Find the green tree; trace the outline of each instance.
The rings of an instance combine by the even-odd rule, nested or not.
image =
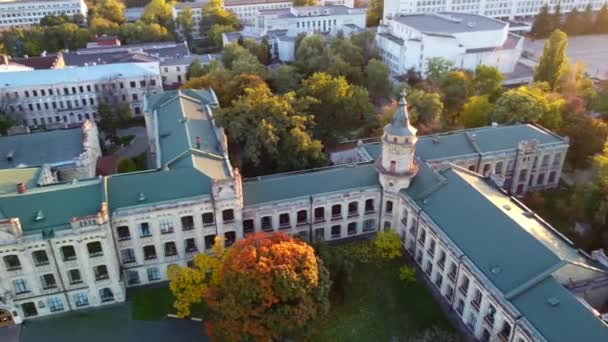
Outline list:
[[[357,130],[369,123],[373,118],[373,107],[369,100],[368,92],[364,88],[349,84],[344,77],[333,77],[325,73],[316,73],[302,81],[301,96],[311,99],[310,112],[315,114],[316,123],[315,136],[326,144],[334,143],[343,138],[353,138]]]
[[[15,120],[9,116],[4,113],[4,111],[1,111],[0,116],[0,134],[5,135],[7,134],[9,129],[15,125]]]
[[[586,75],[586,67],[583,62],[577,61],[576,63],[567,65],[560,78],[558,90],[565,97],[573,97],[578,96],[584,99],[586,107],[590,108],[595,101],[597,94],[593,81]]]
[[[125,23],[120,26],[120,33],[119,35],[122,41],[131,44],[149,42],[155,42],[160,41],[173,40],[173,34],[166,28],[157,23],[146,23],[142,21],[138,21],[134,23]]]
[[[212,45],[216,47],[221,47],[222,45],[222,34],[224,33],[236,31],[234,27],[230,25],[214,24],[216,25],[211,26],[207,33],[208,38]]]
[[[295,53],[295,65],[302,74],[309,75],[316,71],[320,70],[325,47],[325,41],[324,37],[318,34],[314,34],[303,38],[302,38]]]
[[[117,169],[118,173],[127,173],[136,171],[137,169],[135,162],[130,158],[126,157],[122,157],[118,162],[117,165]]]
[[[244,171],[252,170],[251,174],[262,174],[266,172],[287,171],[317,167],[325,164],[325,157],[322,151],[322,145],[320,141],[314,139],[309,135],[313,124],[313,118],[301,111],[302,108],[293,92],[282,95],[273,95],[266,85],[261,85],[257,87],[244,89],[245,94],[233,101],[231,107],[221,109],[216,115],[218,122],[227,129],[228,134],[231,139],[240,145],[242,161]]]
[[[495,100],[499,96],[502,89],[502,82],[504,81],[504,77],[500,71],[496,67],[483,65],[480,64],[476,67],[474,80],[476,92],[477,95],[487,95],[489,100]]]
[[[241,56],[250,54],[250,52],[245,48],[237,43],[232,42],[224,46],[222,57],[222,63],[226,68],[230,69],[232,68],[232,64],[235,60]]]
[[[224,9],[222,0],[210,0],[203,5],[201,12],[201,32],[206,32],[215,25],[219,25],[232,27],[233,31],[238,29],[240,26],[238,19],[231,11]]]
[[[125,21],[124,15],[124,11],[125,7],[124,3],[118,0],[97,0],[94,7],[94,16],[98,16],[107,20],[120,24]]]
[[[193,38],[194,24],[193,13],[190,7],[186,7],[181,10],[178,14],[176,18],[176,23],[178,26],[180,33],[181,31],[182,38],[189,42],[191,42]]]
[[[454,68],[454,63],[451,61],[441,57],[433,57],[431,58],[427,58],[426,63],[426,74],[427,78],[433,82],[438,83],[448,74],[448,72]]]
[[[384,2],[381,0],[369,0],[368,4],[367,17],[367,27],[373,27],[378,26],[383,14],[383,6]]]
[[[608,33],[608,3],[604,3],[597,14],[594,25],[596,32],[601,33]]]
[[[366,68],[367,84],[367,88],[371,96],[376,99],[385,98],[389,95],[391,90],[389,78],[389,71],[387,66],[382,62],[376,59],[371,59]]]
[[[279,93],[285,93],[289,91],[294,91],[298,89],[302,78],[295,67],[291,65],[284,64],[278,68],[272,71],[270,78],[270,82],[274,90]]]
[[[210,88],[214,90],[222,107],[229,107],[233,100],[244,94],[244,90],[248,88],[255,88],[259,86],[267,86],[263,79],[256,75],[244,74],[236,74],[232,71],[221,68],[216,68],[206,73],[202,76],[193,78],[184,83],[182,88],[187,89],[193,89]]]
[[[186,78],[188,80],[192,78],[203,76],[203,74],[205,74],[203,67],[200,62],[199,58],[195,58],[189,66],[187,71]]]
[[[493,105],[489,102],[487,94],[480,96],[473,96],[468,99],[464,106],[463,111],[461,118],[462,123],[465,128],[472,128],[477,127],[484,126],[488,124],[490,115],[493,110]]]
[[[399,278],[404,282],[409,285],[410,284],[414,284],[416,281],[416,272],[414,267],[410,267],[410,266],[405,265],[399,268]],[[433,341],[435,340],[430,340]]]
[[[281,339],[291,335],[297,330],[304,329],[306,325],[316,318],[327,313],[329,306],[328,296],[331,283],[328,270],[316,255],[312,247],[301,241],[282,233],[254,233],[235,243],[227,253],[222,266],[219,282],[206,297],[208,305],[215,314],[209,330],[214,340],[227,341],[268,341]]]
[[[388,230],[386,231],[378,232],[375,237],[373,243],[375,251],[381,259],[389,260],[397,258],[403,255],[403,245],[400,238],[398,234],[392,230]]]
[[[562,113],[563,123],[558,131],[561,135],[570,137],[570,143],[569,152],[567,156],[569,163],[576,168],[583,168],[589,166],[590,157],[601,151],[608,135],[608,126],[601,120],[595,119],[588,115],[583,99],[576,97],[568,99],[565,105]]]
[[[318,5],[318,0],[293,0],[293,6],[314,6]]]
[[[364,31],[350,35],[350,40],[355,46],[359,48],[360,53],[363,58],[363,65],[367,64],[372,58],[379,59],[378,49],[376,44],[375,35],[374,31],[368,30],[364,30]]]
[[[242,46],[246,48],[252,54],[257,57],[260,63],[264,65],[268,65],[270,61],[269,47],[267,38],[265,36],[259,44],[253,39],[244,39]]]
[[[157,23],[162,26],[168,29],[173,28],[173,24],[172,9],[171,3],[164,0],[151,0],[144,8],[142,15],[142,20],[147,23]]]
[[[247,51],[247,53],[239,56],[232,62],[231,69],[236,75],[243,74],[249,74],[256,75],[264,79],[267,75],[267,71],[266,66],[260,63],[258,59],[253,55]]]
[[[440,80],[440,85],[443,95],[443,102],[447,116],[446,121],[450,124],[455,124],[458,120],[458,118],[462,110],[463,105],[472,94],[473,90],[473,83],[470,75],[462,71],[450,71]]]
[[[552,33],[550,37],[546,42],[538,65],[535,70],[534,81],[537,82],[547,82],[551,90],[557,89],[556,88],[563,72],[568,64],[566,55],[567,39],[567,35],[559,30],[557,30]]]
[[[552,13],[552,18],[551,25],[542,38],[546,38],[547,37],[555,30],[560,28],[562,24],[562,19],[561,4],[559,1],[555,6],[553,14]]]
[[[561,113],[564,102],[559,94],[545,92],[540,86],[532,86],[530,87],[522,87],[505,92],[496,102],[492,116],[492,120],[501,123],[508,123],[521,122],[532,123],[537,122],[550,129],[559,129],[562,123]]]
[[[444,108],[440,93],[426,92],[420,89],[415,89],[407,92],[407,100],[410,107],[409,112],[413,124],[417,126],[421,133],[428,133],[439,130],[441,114]]]
[[[530,34],[536,38],[542,38],[547,37],[554,28],[554,22],[553,18],[549,12],[549,6],[546,2],[541,8],[540,12],[536,16],[533,23]]]

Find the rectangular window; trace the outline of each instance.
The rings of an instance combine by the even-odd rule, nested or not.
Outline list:
[[[28,287],[27,289],[27,284],[25,279],[15,279],[12,281],[15,294],[21,294],[29,292]]]
[[[386,201],[386,205],[385,212],[388,214],[392,214],[393,210],[393,202],[391,201]]]
[[[51,312],[56,312],[63,311],[64,309],[63,303],[60,298],[56,297],[52,297],[47,301],[49,309]]]
[[[193,230],[194,228],[194,223],[193,216],[183,216],[185,217],[181,217],[181,220],[182,230],[185,231]]]
[[[139,272],[130,270],[130,271],[127,272],[127,283],[130,285],[140,284]]]
[[[147,269],[147,274],[149,282],[150,281],[155,281],[160,280],[160,273],[159,268],[155,267],[152,267]]]
[[[185,240],[185,252],[188,253],[193,253],[198,251],[195,240],[194,238],[190,238]]]
[[[68,276],[70,285],[72,285],[82,283],[82,280],[80,272],[78,269],[73,269],[68,271]]]
[[[205,244],[205,249],[208,250],[212,248],[215,243],[215,240],[216,236],[214,233],[213,235],[209,235],[205,236],[204,240]]]
[[[203,213],[202,216],[203,225],[206,226],[215,224],[214,223],[214,217],[212,212],[207,212],[209,213]]]
[[[374,231],[376,229],[375,226],[375,220],[373,219],[368,219],[363,222],[363,231],[366,232]]]
[[[297,213],[297,225],[303,225],[308,223],[307,216],[307,210],[299,210]]]
[[[223,210],[222,213],[223,223],[228,224],[226,223],[230,223],[234,221],[234,210],[232,209],[225,209],[227,210]]]
[[[350,202],[348,205],[348,217],[353,217],[358,215],[358,202],[354,201],[355,202]]]
[[[40,277],[41,281],[42,287],[45,291],[47,289],[56,288],[57,287],[54,275],[52,274],[45,274]]]
[[[283,213],[279,215],[279,229],[289,229],[290,227],[290,220],[289,213]]]
[[[87,244],[87,248],[89,255],[89,257],[98,257],[103,255],[103,251],[102,247],[101,242],[97,241],[93,242],[91,242]]]
[[[177,255],[177,250],[175,242],[171,242],[166,242],[164,245],[164,251],[165,257],[168,257]]]
[[[88,297],[86,293],[77,293],[75,294],[74,295],[74,300],[77,307],[81,307],[89,305],[89,302]]]
[[[252,219],[245,219],[247,220],[243,220],[243,234],[245,237],[249,234],[254,232],[255,228],[254,227],[254,220]]]
[[[375,211],[374,204],[374,200],[372,199],[367,199],[365,202],[365,213],[368,214],[368,213],[372,213]]]
[[[147,260],[156,259],[157,257],[154,245],[148,245],[150,246],[145,246],[143,247],[144,255],[144,259]]]
[[[140,222],[138,229],[140,238],[147,237],[151,236],[152,235],[150,231],[149,225],[150,224],[146,222],[142,222],[141,224]]]
[[[357,224],[356,222],[352,222],[348,224],[347,231],[348,235],[352,235],[356,234],[357,228]]]
[[[160,230],[161,234],[167,234],[172,233],[174,232],[173,223],[171,219],[167,218],[163,219],[162,218],[159,222]]]
[[[131,81],[130,84],[130,88],[136,88],[136,82],[135,81]]]
[[[335,225],[331,227],[331,237],[334,238],[339,238],[341,235],[341,226],[339,225]]]
[[[340,204],[337,204],[332,206],[331,211],[332,215],[332,219],[339,219],[342,217],[341,206]]]
[[[120,241],[127,240],[131,239],[130,234],[129,227],[127,226],[118,226],[117,229],[118,240]]]
[[[123,264],[125,264],[134,263],[136,260],[134,249],[131,248],[121,249],[121,259]]]
[[[32,255],[35,265],[38,266],[48,265],[49,263],[48,257],[46,251],[43,250],[33,251]]]
[[[265,216],[261,218],[261,229],[264,231],[271,231],[273,230],[272,223],[272,217],[270,216]]]
[[[77,257],[76,256],[75,250],[73,246],[62,246],[61,249],[62,256],[64,261],[76,260]]]
[[[314,209],[314,218],[315,222],[323,221],[325,219],[324,214],[324,207],[318,207]]]
[[[109,274],[106,266],[104,265],[100,265],[93,268],[93,269],[96,281],[99,281],[104,280],[109,278]]]

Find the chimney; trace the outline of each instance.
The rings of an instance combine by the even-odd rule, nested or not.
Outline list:
[[[200,149],[201,145],[200,138],[200,136],[197,136],[196,139],[196,149]]]
[[[26,186],[23,182],[19,182],[17,185],[17,192],[20,194],[24,194],[26,191]]]

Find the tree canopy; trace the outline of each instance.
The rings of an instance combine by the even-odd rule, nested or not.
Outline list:
[[[538,65],[535,70],[534,81],[537,82],[547,82],[551,90],[555,90],[562,75],[568,63],[566,55],[567,39],[566,34],[559,30],[557,30],[552,33],[550,38],[546,42]]]
[[[169,28],[173,26],[172,8],[171,3],[164,0],[151,0],[144,8],[142,16],[142,20],[147,23],[156,23],[166,28]]]
[[[461,117],[461,122],[465,128],[472,128],[477,127],[484,126],[488,124],[489,118],[493,110],[493,105],[490,103],[487,95],[483,95],[481,96],[474,96],[470,97],[466,103],[465,103]]]

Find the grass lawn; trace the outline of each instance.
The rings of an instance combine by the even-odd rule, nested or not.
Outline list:
[[[128,292],[128,298],[131,302],[132,310],[132,318],[136,320],[159,320],[165,317],[169,313],[173,314],[177,312],[173,307],[174,298],[168,286],[162,286],[160,287],[152,287],[129,289]],[[207,314],[207,310],[204,304],[202,303],[192,306],[191,311],[193,317],[204,318]]]
[[[406,285],[399,279],[398,270],[402,263],[397,262],[379,264],[375,263],[361,264],[356,265],[352,278],[352,283],[348,286],[343,303],[333,303],[328,317],[315,323],[306,339],[318,341],[387,341],[394,337],[404,338],[413,336],[429,328],[436,326],[448,331],[453,331],[440,308],[423,284]]]

